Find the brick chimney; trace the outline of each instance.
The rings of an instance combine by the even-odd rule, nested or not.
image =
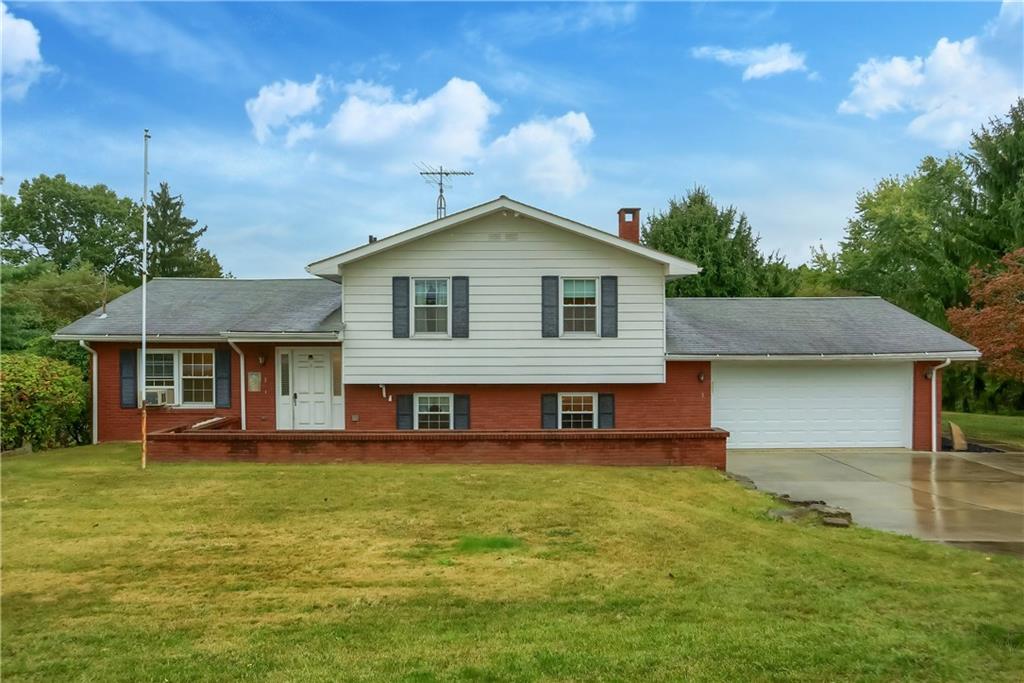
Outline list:
[[[620,238],[639,244],[640,234],[640,208],[623,208],[618,211],[618,233]]]

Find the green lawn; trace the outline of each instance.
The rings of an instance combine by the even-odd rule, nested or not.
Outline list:
[[[113,445],[14,457],[2,462],[3,512],[2,674],[5,681],[358,680],[897,680],[1021,681],[1024,669],[1024,563],[858,528],[838,529],[769,521],[770,498],[744,490],[717,472],[702,469],[493,466],[155,464],[145,473],[137,469],[137,446]]]
[[[944,433],[948,436],[949,432],[948,422],[953,421],[962,429],[969,440],[1005,445],[1015,449],[1024,451],[1024,416],[1012,416],[960,413],[948,411],[943,411],[942,416]]]

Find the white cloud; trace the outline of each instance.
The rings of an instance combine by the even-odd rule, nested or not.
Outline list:
[[[1020,69],[1009,68],[984,54],[978,37],[971,37],[961,41],[951,41],[943,37],[927,57],[894,57],[883,60],[873,58],[861,64],[851,78],[853,89],[847,98],[840,103],[838,112],[850,114],[861,114],[871,118],[892,112],[911,112],[917,115],[908,124],[908,131],[915,136],[935,142],[945,147],[953,147],[965,141],[972,130],[991,116],[1004,113],[1022,92]]]
[[[315,126],[310,122],[303,122],[295,126],[290,127],[286,135],[285,142],[286,147],[290,148],[303,141],[311,139],[316,136],[317,132]]]
[[[283,126],[293,119],[316,109],[321,103],[320,89],[322,82],[321,76],[317,75],[310,83],[302,84],[289,80],[280,81],[261,87],[256,97],[246,101],[245,108],[253,127],[254,134],[259,143],[264,143],[269,137],[273,128]],[[292,144],[303,136],[302,132],[289,131],[288,139]]]
[[[744,81],[769,77],[792,71],[804,72],[808,70],[805,61],[807,56],[803,53],[794,52],[790,43],[780,43],[758,48],[732,49],[716,46],[704,46],[693,48],[691,54],[696,58],[713,60],[731,66],[744,67],[742,77]]]
[[[586,113],[570,111],[557,118],[536,117],[516,124],[501,135],[490,131],[500,109],[476,82],[455,77],[431,94],[419,97],[414,91],[399,95],[388,85],[360,79],[330,91],[345,93],[340,104],[325,123],[317,122],[315,114],[321,104],[319,77],[305,86],[287,80],[261,88],[258,96],[245,102],[255,135],[261,143],[270,140],[274,129],[285,126],[284,148],[292,148],[311,140],[315,141],[302,149],[319,164],[338,163],[369,173],[409,174],[417,162],[449,166],[471,165],[507,188],[525,187],[546,195],[572,196],[589,182],[579,156],[595,135]]]
[[[13,15],[4,3],[0,2],[0,24],[3,34],[2,57],[3,94],[13,100],[20,100],[43,73],[50,69],[43,60],[40,49],[40,33],[30,21]]]
[[[440,90],[418,100],[413,96],[396,98],[392,88],[362,81],[346,86],[347,96],[333,116],[327,128],[330,137],[342,147],[361,147],[376,146],[409,160],[421,159],[433,162],[458,163],[481,154],[484,136],[491,117],[499,111],[498,105],[491,100],[475,82],[452,77]]]
[[[636,3],[595,2],[591,3],[574,3],[552,7],[534,7],[487,16],[487,32],[496,29],[503,38],[513,43],[528,43],[539,39],[563,34],[580,33],[602,29],[613,29],[634,23],[637,13]]]
[[[570,195],[580,191],[587,183],[587,176],[577,156],[579,149],[592,141],[594,133],[586,114],[578,112],[569,112],[556,119],[536,119],[517,125],[490,145],[483,161],[484,165],[501,169],[513,168],[535,187],[559,194]]]

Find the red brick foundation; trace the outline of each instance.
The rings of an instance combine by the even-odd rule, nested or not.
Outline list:
[[[715,429],[663,431],[628,431],[624,430],[491,432],[479,431],[440,432],[247,432],[218,430],[154,433],[149,438],[149,458],[154,461],[183,461],[188,460],[290,463],[349,462],[630,465],[634,466],[679,465],[702,466],[725,470],[727,432]]]

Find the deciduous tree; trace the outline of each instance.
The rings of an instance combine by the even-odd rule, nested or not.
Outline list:
[[[682,200],[671,199],[667,210],[650,216],[642,232],[642,240],[645,245],[696,263],[704,270],[699,274],[667,283],[668,296],[790,296],[796,288],[797,278],[778,254],[763,255],[758,248],[759,237],[754,234],[746,216],[732,207],[719,208],[705,188],[695,187]]]
[[[966,339],[982,351],[985,363],[992,375],[1024,382],[1024,247],[1003,257],[998,267],[985,270],[976,268],[971,271],[970,295],[972,303],[968,306],[952,308],[947,312],[953,331]]]

